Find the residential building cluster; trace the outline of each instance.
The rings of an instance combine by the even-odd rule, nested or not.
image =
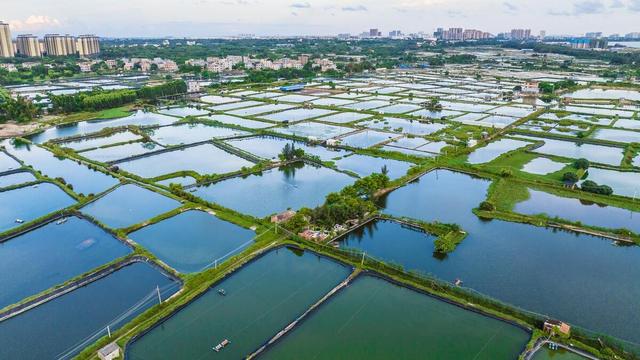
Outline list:
[[[179,69],[177,64],[175,61],[166,59],[158,58],[151,59],[143,58],[132,58],[130,59],[124,58],[120,60],[123,62],[123,68],[125,71],[129,71],[137,69],[143,72],[148,72],[156,69],[161,72],[177,72]],[[113,63],[113,67],[117,66],[117,62],[111,59],[112,63],[106,63],[110,68]]]
[[[13,42],[10,27],[8,23],[0,22],[0,57],[9,57],[20,56],[31,57],[52,56],[61,56],[78,55],[84,57],[96,55],[100,53],[100,41],[98,37],[94,35],[81,35],[77,37],[72,35],[48,34],[41,40],[36,36],[31,34],[19,34]]]
[[[510,33],[510,39],[515,40],[524,40],[531,39],[532,37],[531,33],[531,29],[512,29]]]
[[[302,69],[310,60],[310,55],[301,55],[296,59],[284,58],[276,60],[251,58],[247,56],[228,56],[223,58],[219,57],[208,57],[205,59],[191,59],[186,61],[185,64],[193,66],[197,66],[212,72],[223,72],[232,70],[238,65],[242,64],[245,69],[258,70]],[[323,71],[333,70],[337,69],[335,63],[328,59],[314,59],[313,62],[314,67],[318,67]]]

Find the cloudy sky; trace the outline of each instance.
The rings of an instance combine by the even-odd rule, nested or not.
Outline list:
[[[589,31],[601,31],[606,34],[635,32],[640,31],[640,0],[385,0],[170,0],[3,0],[1,20],[11,24],[13,34],[27,33],[42,34],[49,32],[66,33],[93,33],[105,37],[128,37],[174,36],[206,37],[225,36],[249,33],[260,35],[327,35],[341,33],[357,34],[369,28],[378,28],[385,33],[395,28],[405,32],[432,31],[437,27],[455,27],[474,28],[496,33],[519,27],[531,28],[535,33],[544,29],[549,34],[579,34]]]

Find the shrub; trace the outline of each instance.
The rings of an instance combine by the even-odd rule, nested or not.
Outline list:
[[[479,208],[480,210],[487,211],[494,211],[495,209],[495,205],[492,203],[488,201],[484,201],[480,203]]]
[[[576,160],[573,165],[576,169],[582,169],[587,170],[590,166],[590,162],[586,159],[582,158],[577,160]]]
[[[563,174],[562,180],[568,182],[574,183],[578,182],[579,179],[577,175],[573,172],[567,172]]]
[[[582,183],[581,188],[584,191],[597,194],[607,195],[611,195],[613,192],[612,188],[606,185],[599,185],[593,181],[589,180],[587,180]]]

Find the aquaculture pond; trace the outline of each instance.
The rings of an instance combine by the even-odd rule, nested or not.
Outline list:
[[[72,184],[74,192],[87,195],[100,193],[117,184],[118,180],[101,172],[93,170],[73,160],[58,158],[48,151],[35,145],[19,145],[6,148],[9,152],[29,165],[40,171],[51,178],[63,178],[67,184]]]
[[[568,165],[565,163],[558,162],[542,157],[538,157],[525,164],[521,170],[530,173],[540,175],[544,175],[556,172],[562,169]]]
[[[318,117],[327,115],[333,113],[334,111],[322,109],[313,109],[297,108],[299,109],[285,110],[287,111],[278,112],[267,115],[261,116],[261,118],[266,120],[278,122],[292,122],[304,120]]]
[[[348,276],[350,269],[335,262],[308,252],[281,248],[266,254],[233,273],[179,311],[129,345],[127,359],[240,359],[250,354]],[[226,339],[231,343],[218,353],[211,349]],[[220,290],[225,290],[225,295],[218,294]]]
[[[596,139],[597,139],[623,143],[640,143],[640,132],[615,129],[599,129],[591,136]]]
[[[169,278],[147,263],[133,263],[107,276],[4,321],[0,322],[0,359],[70,359],[84,348],[107,334],[106,326],[110,325],[112,332],[148,308],[158,303],[156,287],[161,288],[161,296],[166,299],[179,289],[179,283]]]
[[[162,149],[164,148],[156,143],[150,142],[144,143],[139,142],[120,145],[92,150],[80,153],[80,155],[91,160],[102,162],[112,162],[130,157],[144,154]]]
[[[515,205],[514,211],[519,213],[531,215],[541,214],[545,214],[551,217],[557,217],[576,222],[578,221],[586,225],[615,229],[625,228],[640,234],[640,214],[629,210],[572,198],[567,198],[558,196],[541,191],[529,189],[529,198],[526,200]]]
[[[187,147],[181,149],[163,152],[120,163],[117,165],[123,170],[135,174],[144,178],[153,178],[162,175],[188,170],[194,171],[200,174],[222,174],[240,170],[243,167],[252,167],[254,163],[223,150],[212,144],[205,143],[201,145]]]
[[[35,176],[29,172],[25,171],[23,172],[19,172],[6,175],[0,176],[0,188],[12,186],[24,183],[36,181]]]
[[[96,148],[107,145],[128,142],[141,139],[138,135],[128,131],[123,131],[106,136],[102,137],[94,137],[81,139],[68,142],[60,143],[60,146],[70,148],[79,151],[83,150]]]
[[[0,227],[0,233],[18,226],[23,222],[29,222],[53,212],[70,206],[74,204],[75,200],[62,190],[55,185],[50,183],[41,183],[36,185],[18,188],[0,192]]]
[[[483,221],[470,212],[485,198],[489,182],[459,173],[441,170],[428,173],[418,180],[390,193],[380,205],[386,208],[384,212],[397,216],[405,216],[426,221],[437,221],[459,224],[469,235],[447,258],[432,255],[434,250],[419,252],[390,249],[406,247],[403,234],[384,239],[391,254],[400,254],[394,260],[409,270],[413,269],[434,275],[446,281],[463,280],[464,285],[508,303],[597,331],[606,333],[639,343],[640,335],[636,330],[640,321],[640,313],[635,305],[640,294],[640,248],[613,246],[611,241],[597,237],[503,221]],[[553,281],[561,272],[563,281]],[[385,259],[383,251],[376,255]],[[602,294],[616,294],[616,296],[602,296]]]
[[[635,130],[640,130],[640,120],[632,119],[618,119],[613,126],[619,128],[623,128]]]
[[[447,125],[438,123],[427,123],[416,120],[403,119],[399,118],[385,118],[381,120],[369,120],[364,122],[358,123],[359,126],[363,126],[368,128],[384,130],[422,136],[423,135],[429,135],[447,127]]]
[[[349,135],[340,139],[342,145],[358,148],[367,148],[385,141],[388,141],[399,136],[399,135],[390,133],[382,132],[371,130],[364,130],[351,135]]]
[[[3,290],[0,294],[0,308],[17,302],[29,296],[34,295],[51,287],[64,282],[131,252],[129,248],[117,239],[89,221],[76,217],[69,217],[64,223],[59,220],[51,222],[43,226],[0,243],[0,286]]]
[[[8,155],[0,151],[0,173],[20,168],[21,164],[16,161]]]
[[[161,260],[178,271],[184,273],[199,272],[210,266],[214,266],[216,262],[220,263],[228,257],[235,255],[251,243],[256,233],[252,231],[222,220],[206,212],[195,210],[190,210],[160,222],[145,227],[128,235],[133,240],[149,250]]]
[[[640,101],[640,92],[631,90],[611,89],[582,89],[574,92],[565,94],[564,96],[573,98],[582,99],[603,99],[614,100],[625,99],[629,100]]]
[[[225,180],[208,186],[198,187],[196,191],[196,195],[210,201],[246,214],[262,217],[291,208],[296,209],[303,207],[314,207],[323,203],[326,195],[340,190],[356,180],[352,177],[325,167],[316,167],[309,165],[302,166],[296,164],[280,168],[268,170],[259,174]]]
[[[361,275],[348,286],[329,300],[259,358],[270,359],[411,359],[424,358],[426,353],[432,359],[515,359],[523,349],[529,338],[527,331],[508,323],[467,310],[408,288],[396,285],[378,277]]]
[[[209,113],[206,109],[199,109],[196,107],[176,107],[172,108],[168,108],[157,111],[163,114],[181,117],[192,116],[198,116],[205,115]]]
[[[125,184],[108,193],[105,196],[94,201],[82,208],[82,212],[97,219],[108,226],[114,228],[124,228],[138,223],[174,209],[180,206],[179,202],[173,199],[169,198],[147,189],[131,184]]]
[[[532,360],[585,360],[588,359],[577,354],[561,348],[557,350],[551,350],[546,347],[542,347],[533,356]]]
[[[296,107],[292,105],[282,104],[268,104],[229,111],[225,113],[238,116],[254,116],[260,114],[271,112],[280,111],[290,109]]]
[[[281,153],[286,144],[293,144],[296,148],[304,150],[305,153],[320,157],[323,160],[328,160],[346,155],[348,151],[336,149],[331,149],[321,146],[315,146],[307,145],[306,143],[273,136],[262,136],[260,137],[250,137],[234,140],[227,141],[227,143],[235,147],[265,159],[277,159]]]
[[[318,121],[324,121],[328,122],[341,124],[346,123],[357,121],[371,117],[371,115],[354,112],[341,112],[334,114],[316,119]]]
[[[596,182],[596,183],[610,186],[616,194],[629,197],[640,197],[640,172],[627,172],[590,167],[588,170],[588,174],[587,179]]]
[[[240,126],[245,128],[254,129],[260,129],[275,126],[276,124],[265,122],[246,119],[229,115],[223,114],[221,115],[213,115],[206,118],[207,119],[220,122],[226,124]]]
[[[173,145],[188,144],[210,140],[214,138],[221,138],[247,134],[247,132],[230,128],[222,127],[201,124],[184,124],[168,126],[152,130],[148,130],[150,135],[153,140],[163,145]]]
[[[494,160],[505,153],[530,145],[532,143],[511,139],[502,139],[475,150],[468,156],[467,162],[471,164],[477,164],[486,163]]]
[[[42,132],[28,138],[35,143],[43,143],[49,140],[65,137],[74,136],[93,133],[109,127],[120,127],[130,125],[144,126],[165,125],[178,121],[175,117],[167,116],[155,113],[139,111],[134,114],[127,117],[115,119],[86,121],[59,126],[48,129]]]
[[[303,137],[312,138],[323,140],[346,134],[355,130],[347,127],[324,124],[313,122],[302,122],[280,128],[275,128],[274,131],[285,134]]]
[[[395,160],[362,155],[354,154],[334,161],[335,164],[339,169],[352,171],[362,177],[368,176],[373,173],[381,173],[383,167],[386,167],[390,179],[395,179],[404,176],[413,164],[411,163]]]
[[[619,166],[623,157],[623,149],[620,148],[588,144],[581,144],[576,142],[548,139],[544,138],[526,137],[529,139],[537,141],[544,141],[544,145],[532,151],[543,154],[559,156],[574,159],[585,158],[593,162],[616,166]]]

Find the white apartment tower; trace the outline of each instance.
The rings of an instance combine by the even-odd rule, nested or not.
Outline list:
[[[41,57],[42,55],[39,42],[37,37],[33,35],[29,34],[25,34],[23,35],[18,35],[16,39],[16,45],[17,53],[24,56],[31,57]]]
[[[48,56],[60,56],[75,55],[77,52],[77,48],[76,41],[75,37],[68,35],[50,34],[44,35],[44,49]]]
[[[0,21],[0,57],[14,57],[14,51],[9,24]]]
[[[100,53],[100,49],[99,38],[94,35],[79,35],[77,42],[77,49],[80,56],[89,56],[94,55]]]

